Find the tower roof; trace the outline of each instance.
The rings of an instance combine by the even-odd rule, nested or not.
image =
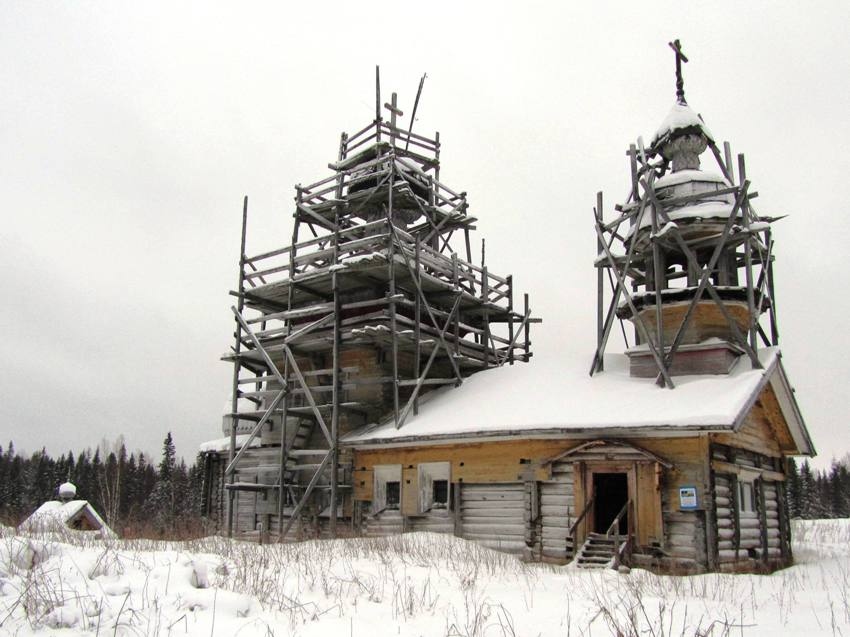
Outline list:
[[[687,134],[702,134],[710,141],[714,141],[713,135],[698,114],[686,104],[675,103],[672,107],[654,135],[650,146],[654,148],[662,146],[675,137]]]

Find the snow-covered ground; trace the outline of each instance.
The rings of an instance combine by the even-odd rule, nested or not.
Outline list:
[[[768,576],[748,575],[656,576],[637,569],[626,575],[525,563],[453,537],[418,533],[377,540],[367,539],[307,542],[299,544],[260,546],[214,538],[179,543],[103,540],[76,535],[53,539],[16,534],[12,529],[0,528],[0,634],[19,635],[324,635],[368,637],[387,635],[525,636],[530,635],[850,635],[850,519],[795,523],[796,566]]]

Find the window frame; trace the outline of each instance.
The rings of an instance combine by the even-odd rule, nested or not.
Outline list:
[[[373,470],[372,514],[376,515],[387,509],[387,490],[386,486],[388,482],[397,482],[399,485],[399,511],[400,509],[403,496],[402,489],[402,464],[394,464],[392,465],[374,465]]]
[[[754,481],[750,480],[740,479],[737,482],[738,490],[738,494],[737,502],[739,514],[753,514],[757,513],[756,504],[756,494]]]
[[[451,461],[418,463],[418,513],[423,514],[435,509],[451,511]],[[446,502],[436,503],[443,506],[435,506],[434,497],[434,484],[438,481],[446,481]]]

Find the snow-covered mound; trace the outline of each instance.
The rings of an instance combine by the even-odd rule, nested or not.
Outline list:
[[[349,635],[373,637],[384,635],[651,635],[783,635],[850,634],[850,520],[796,523],[796,566],[769,576],[715,574],[683,577],[657,576],[638,570],[622,574],[529,564],[454,537],[419,533],[380,539],[358,539],[261,546],[214,538],[182,543],[100,540],[74,535],[67,542],[49,541],[0,528],[0,634],[23,635]]]

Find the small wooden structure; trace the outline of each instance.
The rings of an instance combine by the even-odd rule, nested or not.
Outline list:
[[[45,502],[20,525],[20,529],[28,532],[51,533],[70,531],[80,531],[93,532],[104,538],[112,538],[117,536],[87,500],[76,499],[76,487],[68,481],[58,487],[59,499]]]

